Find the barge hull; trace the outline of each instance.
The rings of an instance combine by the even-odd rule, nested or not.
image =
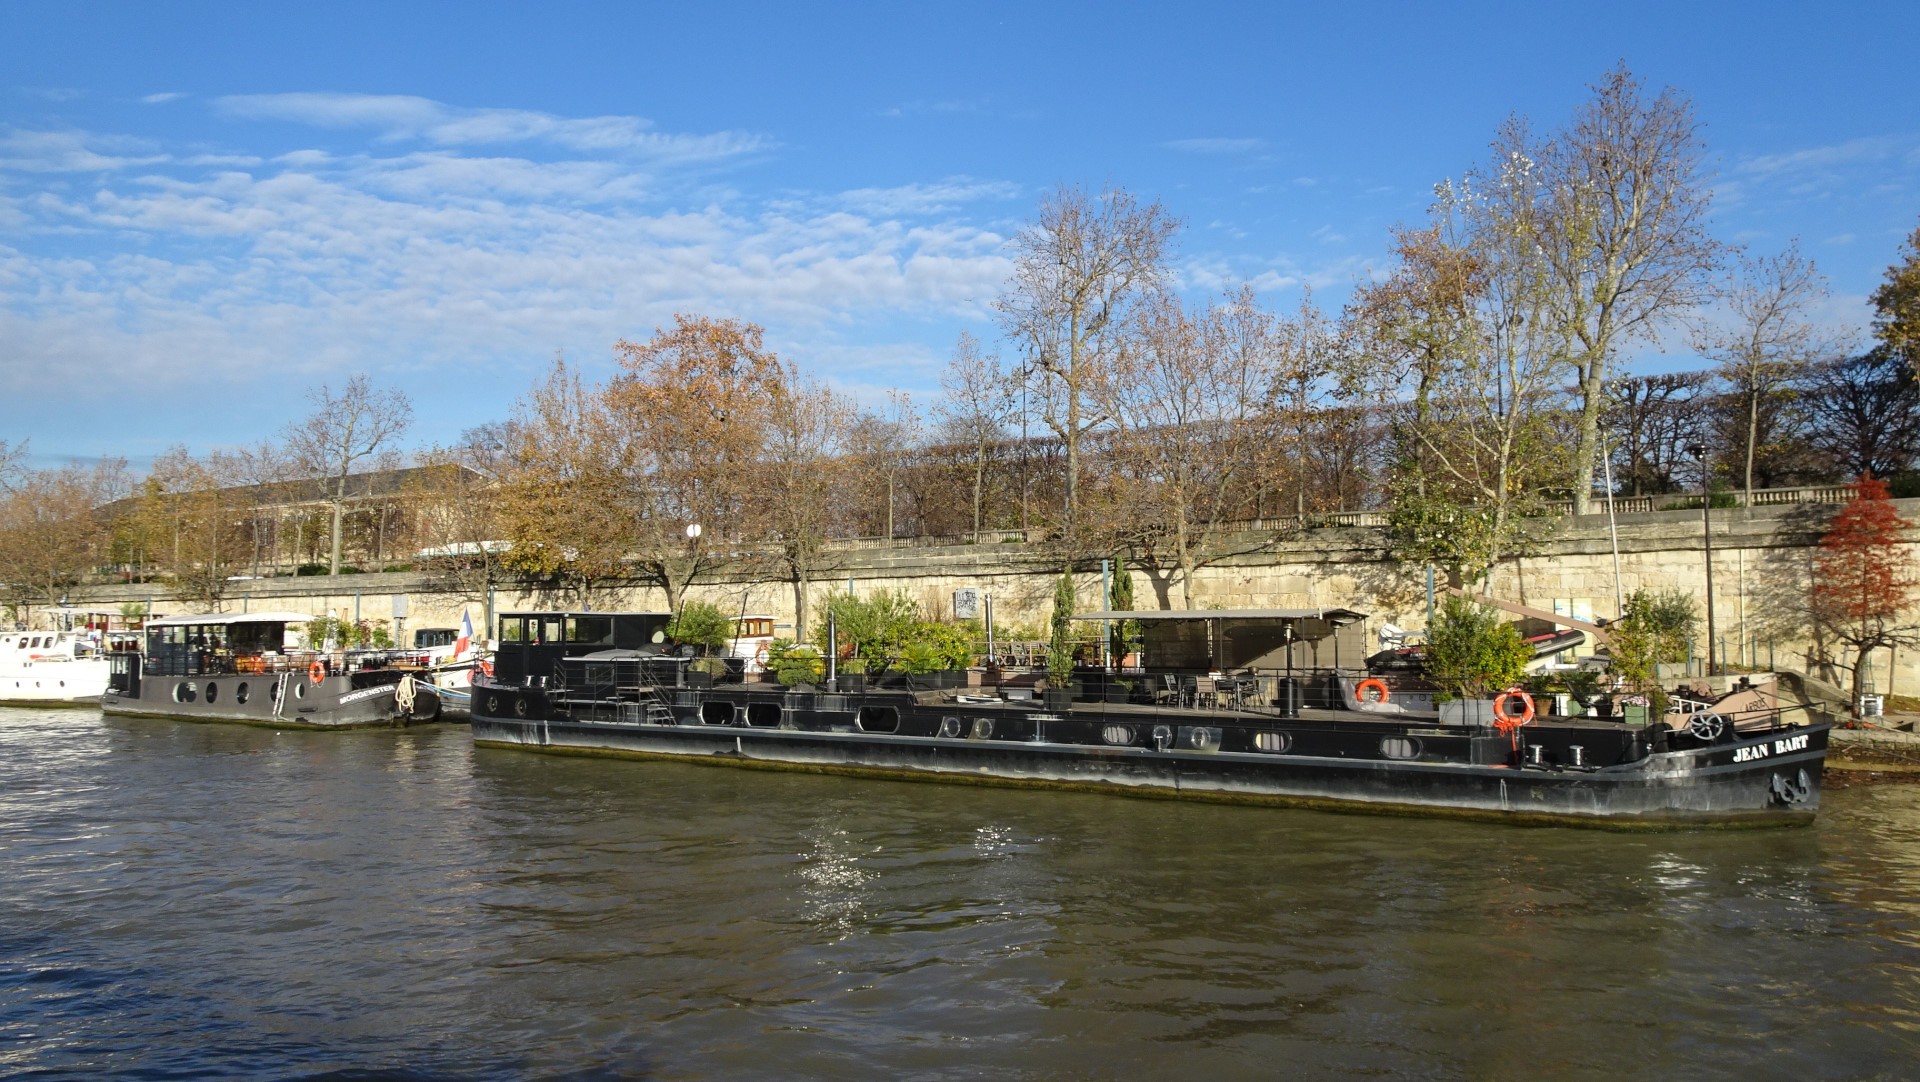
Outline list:
[[[554,716],[528,719],[491,717],[477,711],[472,722],[475,744],[562,753],[597,754],[818,772],[1398,814],[1458,816],[1519,823],[1570,824],[1627,829],[1795,825],[1810,822],[1818,808],[1826,729],[1799,730],[1792,750],[1772,753],[1777,734],[1695,750],[1655,753],[1631,764],[1586,771],[1213,751],[1094,746],[1038,741],[902,736],[733,725],[593,721]],[[1756,746],[1769,749],[1763,758],[1750,758]]]

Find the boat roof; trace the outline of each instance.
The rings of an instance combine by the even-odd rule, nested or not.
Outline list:
[[[503,617],[520,616],[589,616],[593,617],[616,616],[660,616],[671,617],[675,614],[670,611],[592,610],[521,610],[507,611],[503,610],[496,615]]]
[[[313,615],[291,612],[269,612],[252,613],[180,615],[146,621],[147,628],[174,626],[193,625],[206,626],[251,623],[289,623],[306,622],[315,619]]]
[[[1238,620],[1286,620],[1323,619],[1335,624],[1345,624],[1365,619],[1367,614],[1344,608],[1317,608],[1295,609],[1266,608],[1256,609],[1167,610],[1112,610],[1075,614],[1072,618],[1076,620],[1187,621]]]

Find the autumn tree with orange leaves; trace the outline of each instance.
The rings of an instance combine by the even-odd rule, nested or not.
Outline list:
[[[1913,572],[1914,555],[1905,537],[1915,526],[1896,512],[1884,482],[1865,475],[1853,485],[1854,497],[1835,517],[1816,552],[1814,580],[1810,596],[1812,617],[1823,632],[1854,649],[1852,700],[1857,706],[1865,689],[1866,661],[1873,650],[1920,644],[1920,624],[1913,609],[1920,603],[1920,579]]]

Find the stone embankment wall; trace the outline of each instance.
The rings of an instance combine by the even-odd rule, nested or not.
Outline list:
[[[1201,608],[1341,606],[1368,613],[1370,634],[1387,621],[1414,630],[1426,624],[1426,571],[1389,560],[1378,529],[1332,528],[1281,534],[1235,535],[1222,548],[1227,554],[1198,574],[1192,603]],[[1816,642],[1803,616],[1815,542],[1838,505],[1809,504],[1712,511],[1713,594],[1723,658],[1818,673],[1822,656],[1851,661],[1845,648]],[[971,587],[992,594],[997,625],[1040,627],[1049,613],[1058,565],[1038,545],[1000,544],[934,546],[905,540],[837,548],[810,592],[816,599],[832,591],[905,590],[932,616],[951,616],[954,590]],[[288,610],[395,623],[396,603],[404,607],[403,628],[456,627],[465,608],[480,628],[488,599],[436,592],[421,575],[365,574],[330,579],[314,577],[235,582],[226,611]],[[1617,611],[1615,558],[1607,518],[1598,515],[1553,520],[1531,555],[1504,563],[1491,578],[1493,595],[1539,608],[1610,619]],[[1680,588],[1704,601],[1707,582],[1699,511],[1667,511],[1618,517],[1618,590]],[[655,589],[603,590],[586,599],[500,586],[491,599],[495,611],[556,608],[661,609],[665,600]],[[690,594],[734,611],[768,614],[789,625],[794,617],[792,587],[785,582],[739,580],[697,586]],[[1874,659],[1879,690],[1920,691],[1920,650]],[[151,603],[156,611],[179,613],[187,607],[148,585],[91,590],[88,604]],[[1138,608],[1182,606],[1180,586],[1136,567],[1132,571]],[[1100,608],[1102,572],[1096,563],[1078,575],[1083,610]],[[1907,518],[1920,518],[1920,499],[1896,501]],[[1912,558],[1920,562],[1920,536],[1907,545]]]

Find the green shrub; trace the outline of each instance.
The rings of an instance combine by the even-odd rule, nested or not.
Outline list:
[[[1448,694],[1468,699],[1483,699],[1522,681],[1534,653],[1514,625],[1501,622],[1495,611],[1465,598],[1450,595],[1428,630],[1425,666],[1428,679]]]
[[[1693,597],[1684,591],[1675,589],[1657,592],[1637,591],[1627,599],[1623,616],[1610,627],[1609,670],[1619,676],[1627,691],[1647,696],[1656,716],[1664,714],[1668,697],[1658,677],[1658,666],[1684,660],[1695,636],[1696,618]]]
[[[734,636],[734,620],[716,605],[702,601],[683,602],[679,613],[669,622],[667,636],[675,642],[699,647],[704,654],[724,649]]]
[[[818,683],[824,677],[825,667],[823,654],[811,645],[797,644],[790,639],[776,638],[769,644],[767,668],[773,672],[780,683],[787,686]]]
[[[871,669],[877,671],[896,667],[921,623],[917,604],[902,591],[879,591],[863,597],[842,593],[828,596],[825,610],[831,615],[842,657],[863,657]],[[814,645],[823,657],[829,647],[827,639],[828,619],[814,619]]]

